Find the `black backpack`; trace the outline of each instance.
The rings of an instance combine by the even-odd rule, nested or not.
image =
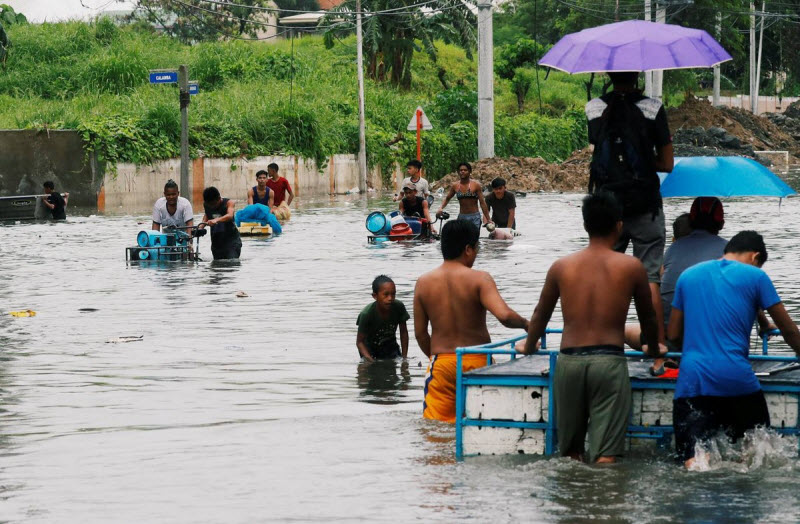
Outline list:
[[[649,211],[656,212],[661,207],[660,182],[656,173],[654,146],[648,134],[648,122],[641,110],[629,96],[613,92],[600,120],[600,126],[590,167],[589,194],[601,189],[614,193],[622,205],[624,216],[635,216]]]

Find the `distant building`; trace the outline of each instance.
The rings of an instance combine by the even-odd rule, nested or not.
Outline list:
[[[326,11],[337,7],[342,4],[346,0],[318,0],[318,2],[320,9]]]
[[[281,27],[281,36],[285,38],[293,37],[298,37],[314,30],[328,10],[335,8],[344,3],[344,0],[317,0],[321,10],[314,12],[301,13],[280,18],[279,23]]]

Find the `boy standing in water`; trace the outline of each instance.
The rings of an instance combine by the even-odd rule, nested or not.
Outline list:
[[[491,209],[492,213],[491,218],[497,228],[505,228],[516,229],[515,216],[516,206],[515,195],[506,189],[506,182],[502,177],[498,177],[491,181],[491,193],[485,199],[487,206]]]
[[[632,297],[651,356],[658,356],[663,347],[659,347],[657,321],[651,299],[647,273],[639,259],[613,251],[623,227],[621,206],[609,192],[600,192],[584,198],[582,210],[585,228],[589,236],[589,245],[585,249],[556,261],[548,271],[538,304],[532,317],[524,350],[524,354],[533,354],[560,297],[564,324],[560,352],[554,372],[554,394],[559,453],[579,460],[583,458],[587,433],[589,445],[588,462],[612,463],[623,454],[631,404],[631,391],[627,363],[623,350],[625,322]]]
[[[240,236],[234,222],[234,201],[226,198],[222,198],[217,188],[210,186],[203,191],[204,207],[204,214],[202,222],[209,226],[211,235],[211,249],[214,260],[223,259],[239,259],[242,245]]]
[[[395,200],[403,198],[402,188],[404,188],[410,183],[416,187],[417,195],[427,201],[429,208],[432,204],[434,199],[430,192],[429,182],[421,176],[422,163],[417,160],[412,160],[407,163],[407,172],[409,176],[403,179],[401,186],[401,193],[395,196]]]
[[[248,205],[257,204],[261,204],[267,206],[272,211],[274,204],[274,193],[267,184],[268,178],[268,172],[260,169],[256,174],[257,185],[248,190],[248,197],[247,199]]]
[[[456,348],[478,345],[491,342],[486,323],[486,310],[490,311],[505,327],[527,329],[528,322],[508,306],[502,298],[491,275],[486,272],[471,269],[478,254],[479,230],[472,222],[456,220],[447,222],[442,228],[441,245],[444,262],[438,267],[420,277],[417,282],[414,295],[415,335],[421,349],[431,360],[425,379],[423,414],[425,418],[454,423],[456,416]],[[486,366],[486,356],[482,354],[463,355],[462,366],[463,372]],[[429,321],[431,325],[431,334],[427,333]]]
[[[356,343],[359,353],[363,359],[369,362],[379,359],[393,359],[401,356],[406,359],[408,349],[409,337],[406,323],[410,317],[403,303],[396,299],[396,287],[392,279],[385,275],[380,275],[374,279],[372,286],[374,302],[366,306],[360,313],[357,319],[358,330]],[[398,346],[395,335],[399,326],[402,349]]]
[[[753,231],[742,231],[734,236],[726,245],[722,259],[703,262],[685,270],[677,280],[667,335],[673,343],[683,342],[682,356],[673,405],[673,417],[677,452],[688,469],[694,464],[695,444],[723,430],[732,441],[741,438],[746,431],[759,425],[770,426],[769,413],[763,391],[748,359],[752,326],[760,309],[767,311],[781,332],[785,342],[800,356],[800,332],[789,316],[768,275],[760,269],[767,259],[767,252],[762,236]]]
[[[279,176],[279,166],[274,163],[270,163],[267,168],[268,170],[269,178],[265,183],[274,195],[273,200],[273,204],[275,208],[279,207],[285,200],[288,207],[294,199],[294,195],[290,184],[286,178]],[[285,197],[288,191],[288,199]]]
[[[55,191],[55,187],[53,181],[46,181],[43,185],[45,194],[47,195],[47,198],[42,199],[43,204],[49,209],[50,209],[54,220],[61,220],[66,219],[65,209],[67,205],[69,197],[69,193],[65,193],[63,197],[60,193]]]

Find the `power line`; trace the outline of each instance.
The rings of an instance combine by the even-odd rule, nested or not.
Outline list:
[[[316,14],[322,10],[300,10],[273,8],[254,5],[241,4],[218,0],[199,0],[197,1],[227,7],[239,7],[254,10],[273,12],[293,13],[302,14]],[[378,11],[368,12],[370,11],[362,11],[361,15],[374,14],[386,14],[409,9],[425,6],[431,4],[436,3],[441,0],[428,0],[421,3]],[[356,15],[356,11],[332,10],[331,12],[338,12]]]

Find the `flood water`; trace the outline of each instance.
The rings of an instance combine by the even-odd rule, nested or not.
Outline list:
[[[0,225],[0,493],[0,522],[129,522],[400,521],[586,522],[602,519],[627,522],[799,522],[800,463],[791,449],[768,450],[765,464],[752,467],[725,461],[706,473],[686,473],[664,455],[641,453],[612,468],[590,467],[563,459],[520,457],[477,457],[454,461],[454,426],[421,419],[422,386],[426,360],[412,337],[408,361],[360,365],[355,345],[357,313],[371,301],[371,278],[385,272],[397,282],[398,298],[411,310],[415,278],[439,264],[438,244],[368,246],[363,221],[369,210],[391,208],[389,201],[355,196],[303,202],[278,239],[245,239],[240,262],[159,265],[125,264],[124,247],[134,245],[137,231],[149,226],[148,210],[115,211],[103,216],[74,213],[66,223],[29,223]],[[475,267],[492,272],[506,301],[524,316],[530,316],[550,262],[585,245],[580,216],[580,194],[532,194],[518,200],[517,222],[523,235],[510,244],[484,241]],[[748,227],[764,233],[770,253],[766,267],[794,319],[800,320],[800,292],[797,250],[800,239],[800,199],[726,201],[725,237]],[[666,202],[667,221],[688,210],[691,200],[679,199]],[[495,340],[519,334],[491,320],[490,331]],[[8,310],[35,309],[35,318],[12,318]],[[109,343],[114,337],[142,335],[141,342]],[[210,260],[207,236],[200,249]]]

